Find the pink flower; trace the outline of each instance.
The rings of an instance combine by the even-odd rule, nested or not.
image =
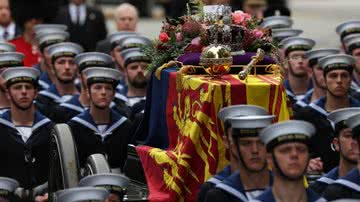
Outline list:
[[[177,32],[179,33],[176,33],[176,41],[179,42],[183,40],[183,38],[184,38],[182,33],[181,32]]]
[[[243,11],[237,10],[239,11],[234,11],[236,12],[232,13],[232,19],[234,23],[239,25],[245,22],[247,21],[245,20],[249,20],[251,19],[251,15],[247,13],[244,13]]]
[[[159,40],[164,43],[168,42],[169,40],[169,35],[168,37],[167,33],[163,32],[161,32],[159,36]]]
[[[264,36],[264,32],[258,29],[256,29],[252,31],[254,36],[259,39],[263,37]]]
[[[200,45],[201,40],[200,37],[197,37],[193,39],[192,38],[191,45],[200,46],[201,44]]]

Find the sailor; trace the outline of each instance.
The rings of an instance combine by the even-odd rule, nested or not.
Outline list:
[[[39,81],[40,86],[42,90],[46,90],[56,79],[54,74],[52,73],[51,60],[48,51],[48,47],[54,44],[67,41],[69,35],[66,31],[67,27],[65,25],[49,24],[39,24],[34,27],[35,34],[40,57],[38,61],[40,62],[33,66],[38,69],[41,73]]]
[[[292,120],[278,123],[267,127],[260,132],[260,137],[266,146],[267,154],[267,161],[272,169],[274,177],[274,184],[253,201],[262,201],[266,202],[279,201],[306,201],[310,202],[319,201],[326,201],[310,189],[305,188],[303,181],[304,174],[305,175],[310,156],[308,145],[310,138],[315,132],[315,127],[310,123],[303,121]]]
[[[352,76],[351,89],[352,90],[351,95],[354,97],[358,98],[359,101],[360,99],[360,33],[358,34],[351,34],[346,36],[343,41],[345,48],[346,52],[350,55],[354,57],[356,61]]]
[[[37,106],[44,115],[49,116],[54,107],[72,98],[72,96],[79,93],[74,82],[78,75],[78,68],[74,61],[74,57],[82,52],[84,50],[79,45],[74,43],[68,42],[63,42],[52,45],[48,47],[48,51],[51,58],[52,70],[56,78],[56,82],[50,85],[50,87],[46,90],[40,91],[37,100]]]
[[[309,165],[309,172],[328,172],[338,165],[338,154],[332,149],[331,144],[333,139],[331,135],[334,131],[332,126],[327,117],[328,113],[341,108],[352,107],[360,107],[360,102],[349,96],[349,92],[351,80],[351,75],[355,61],[352,56],[341,54],[336,54],[324,57],[319,60],[318,64],[323,70],[324,77],[327,88],[326,95],[322,97],[308,106],[301,109],[295,114],[294,118],[300,120],[305,120],[310,122],[317,128],[317,133],[311,138],[310,147],[311,158]]]
[[[323,57],[334,54],[336,54],[340,53],[340,49],[329,49],[321,48],[323,49],[319,49],[311,50],[306,52],[305,55],[309,62],[309,66],[311,69],[312,73],[312,77],[313,89],[309,91],[308,92],[303,99],[299,100],[294,104],[293,109],[295,113],[299,110],[297,109],[304,107],[313,102],[326,95],[326,86],[323,75],[323,70],[318,64],[318,60]]]
[[[84,177],[84,178],[80,180],[79,185],[81,187],[87,186],[88,187],[97,187],[104,188],[110,193],[105,202],[122,202],[124,199],[124,195],[126,194],[126,190],[129,185],[130,181],[127,177],[123,175],[110,173],[105,173],[107,174],[96,174]]]
[[[346,175],[336,180],[333,184],[329,185],[325,191],[324,191],[323,195],[326,199],[330,201],[340,199],[355,199],[360,200],[360,161],[358,161],[356,167],[353,169]],[[348,127],[352,129],[352,134],[354,139],[356,143],[352,145],[354,150],[356,150],[358,160],[360,157],[359,149],[360,141],[360,113],[357,114],[347,119],[345,123]]]
[[[86,83],[86,79],[83,73],[84,70],[89,67],[102,67],[113,68],[113,63],[112,58],[108,55],[103,53],[95,52],[88,52],[82,53],[77,55],[74,59],[75,64],[78,66],[79,71],[78,78],[80,82],[80,94],[76,94],[69,100],[62,103],[55,108],[54,112],[48,117],[58,123],[66,123],[72,118],[88,109],[90,105],[90,97],[89,97]]]
[[[221,171],[212,177],[203,184],[202,184],[200,188],[200,192],[198,195],[197,202],[203,202],[207,193],[207,192],[213,188],[218,184],[228,177],[238,169],[239,160],[236,155],[237,151],[235,146],[230,144],[230,138],[232,141],[232,137],[228,137],[232,132],[231,124],[230,123],[229,118],[234,117],[253,115],[268,115],[267,111],[261,107],[252,105],[234,105],[225,107],[220,110],[218,114],[218,118],[224,123],[224,131],[223,140],[226,147],[229,151],[230,157],[230,162],[228,166],[227,166]]]
[[[305,96],[308,91],[312,89],[312,84],[309,72],[310,70],[308,65],[308,61],[305,56],[305,51],[312,49],[316,42],[311,39],[300,37],[290,37],[280,41],[283,48],[285,57],[288,62],[287,63],[286,69],[288,73],[287,77],[284,81],[284,87],[292,105],[298,100],[300,100]]]
[[[12,202],[16,200],[17,200],[15,195],[14,194],[15,190],[19,187],[19,182],[13,179],[5,177],[0,177],[0,201],[3,202]]]
[[[356,114],[360,113],[360,107],[350,107],[348,108],[344,108],[336,110],[330,113],[327,117],[331,122],[334,127],[334,135],[333,144],[336,151],[340,153],[340,158],[339,165],[323,176],[309,187],[316,192],[321,195],[328,185],[331,184],[340,177],[344,176],[352,169],[357,166],[357,156],[356,151],[352,148],[352,144],[355,143],[352,137],[351,129],[344,123],[350,117]]]
[[[24,55],[22,53],[12,52],[2,52],[4,53],[0,53],[0,74],[7,68],[12,67],[18,66],[22,66],[23,64]],[[1,75],[0,76],[0,115],[9,109],[10,105],[10,101],[6,98],[6,86],[4,78],[3,79]]]
[[[272,29],[272,36],[275,40],[279,42],[285,39],[286,38],[292,37],[296,37],[303,33],[303,30],[299,29],[287,28],[275,28],[277,29]]]
[[[74,187],[76,188],[71,188],[58,191],[55,194],[55,199],[50,200],[52,201],[61,202],[68,202],[97,201],[103,201],[108,202],[104,200],[108,197],[109,193],[105,188],[91,187]]]
[[[95,153],[101,153],[105,155],[111,168],[122,170],[127,156],[127,149],[128,141],[131,125],[127,118],[118,114],[115,110],[109,108],[115,93],[115,88],[118,83],[120,72],[117,70],[104,67],[89,67],[83,71],[83,74],[87,80],[87,87],[89,95],[91,101],[89,109],[71,119],[68,123],[74,137],[77,147],[81,167],[83,167],[88,156]]]
[[[0,154],[2,157],[2,164],[7,166],[0,166],[0,176],[8,177],[17,180],[22,188],[29,190],[41,184],[45,183],[48,179],[48,175],[43,173],[48,173],[49,167],[49,155],[50,149],[49,145],[50,139],[50,133],[53,127],[53,123],[36,110],[34,104],[34,100],[37,94],[39,71],[30,67],[15,67],[8,68],[2,73],[2,77],[5,79],[7,88],[6,93],[7,97],[10,101],[10,110],[1,115],[0,122],[0,132],[1,136],[0,147]]]
[[[250,115],[229,117],[228,120],[231,125],[229,144],[231,148],[230,151],[236,151],[235,158],[238,159],[238,166],[239,170],[235,172],[228,177],[224,179],[212,189],[208,191],[205,197],[205,202],[216,201],[247,201],[255,198],[263,192],[267,187],[271,185],[272,181],[271,173],[268,169],[266,161],[266,148],[258,136],[259,131],[272,123],[274,116],[266,114],[266,115]]]

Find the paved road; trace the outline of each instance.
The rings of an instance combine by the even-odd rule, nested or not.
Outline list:
[[[317,43],[317,47],[339,47],[338,37],[335,31],[335,26],[346,20],[355,19],[360,19],[360,0],[289,0],[289,5],[292,11],[292,15],[295,22],[293,27],[305,30],[302,36],[313,38]],[[160,31],[162,23],[161,19],[156,20],[154,19],[141,19],[138,28],[139,32],[151,38],[156,38]],[[108,22],[109,30],[114,30],[113,22]]]

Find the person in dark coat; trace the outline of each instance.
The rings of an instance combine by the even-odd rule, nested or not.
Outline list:
[[[316,192],[321,195],[327,187],[329,185],[339,178],[344,176],[352,169],[357,166],[357,157],[356,150],[352,149],[352,144],[356,143],[352,138],[351,129],[344,123],[348,118],[356,114],[360,113],[360,107],[350,107],[336,110],[330,113],[327,117],[333,124],[335,126],[333,144],[335,149],[339,154],[340,158],[339,165],[337,166],[320,178],[317,181],[310,185],[310,188]]]
[[[110,104],[114,96],[116,87],[120,73],[118,70],[108,68],[94,67],[86,68],[83,73],[87,79],[88,92],[91,100],[90,107],[89,109],[71,119],[68,123],[75,140],[81,166],[83,167],[88,156],[95,153],[101,153],[105,155],[111,168],[120,168],[122,171],[127,155],[127,149],[130,127],[131,129],[131,124],[126,117],[120,115],[114,110],[110,109]]]
[[[323,68],[325,81],[327,88],[326,95],[302,109],[294,115],[294,119],[301,120],[305,120],[310,122],[317,128],[317,133],[311,138],[310,147],[311,158],[308,169],[309,172],[316,173],[328,172],[338,165],[339,160],[338,155],[332,147],[332,134],[334,130],[330,122],[327,118],[328,113],[341,108],[350,107],[360,107],[360,103],[349,95],[351,79],[351,75],[355,61],[355,59],[351,56],[340,54],[330,55],[320,59],[318,65]]]
[[[39,71],[30,67],[14,67],[8,68],[2,73],[2,77],[5,79],[7,88],[7,96],[11,103],[10,110],[4,113],[0,118],[0,132],[1,136],[0,147],[0,154],[2,157],[2,166],[0,166],[0,176],[8,177],[17,180],[22,188],[29,190],[48,181],[49,161],[50,143],[50,133],[53,127],[53,123],[49,119],[45,117],[35,109],[33,101],[37,94]]]
[[[87,6],[85,0],[71,0],[69,4],[60,8],[57,16],[54,21],[54,23],[68,25],[68,31],[70,34],[70,41],[76,43],[80,44],[86,51],[95,51],[96,45],[97,42],[106,38],[107,32],[106,28],[105,19],[103,13],[95,7]]]
[[[280,122],[267,127],[260,132],[260,137],[266,146],[267,154],[267,161],[272,169],[274,177],[274,182],[272,186],[265,191],[253,201],[273,202],[280,201],[297,201],[320,202],[325,202],[326,200],[322,198],[316,193],[310,189],[304,186],[304,177],[310,157],[308,144],[311,136],[315,134],[315,127],[310,123],[304,121],[292,120],[290,121]]]
[[[331,201],[339,199],[351,199],[360,200],[360,161],[358,161],[357,166],[353,169],[345,176],[337,180],[332,184],[327,187],[323,194],[323,195],[327,200]],[[348,127],[352,129],[353,139],[358,143],[352,144],[353,148],[357,150],[357,158],[360,158],[359,148],[360,142],[360,113],[353,116],[348,118],[345,123]]]
[[[238,116],[231,116],[227,119],[230,123],[231,127],[229,138],[230,151],[234,153],[239,170],[235,172],[220,182],[212,189],[208,191],[205,197],[205,202],[230,201],[228,202],[236,201],[240,201],[244,202],[253,199],[262,193],[267,187],[271,185],[272,181],[271,173],[268,169],[266,161],[266,150],[264,145],[258,136],[259,131],[272,123],[274,116],[268,115],[265,109],[262,109],[262,115],[256,115],[255,111],[259,111],[259,109],[252,106],[242,106],[244,111],[248,111],[248,115]]]

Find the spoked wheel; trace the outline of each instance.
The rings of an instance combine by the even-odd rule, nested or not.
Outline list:
[[[56,191],[77,186],[80,178],[80,174],[79,163],[77,154],[76,147],[71,131],[68,125],[64,124],[56,124],[51,133],[50,150],[50,161],[49,184],[49,199],[52,200],[54,195]]]
[[[107,173],[111,173],[111,170],[109,165],[104,155],[102,154],[91,154],[87,159],[84,172],[84,176],[96,174]]]

